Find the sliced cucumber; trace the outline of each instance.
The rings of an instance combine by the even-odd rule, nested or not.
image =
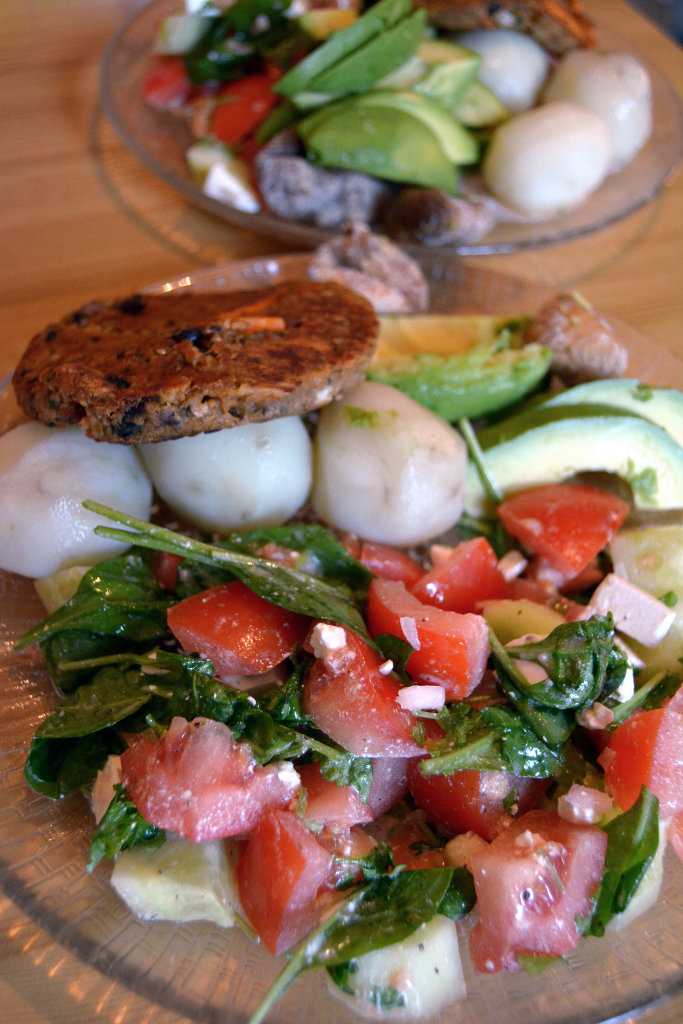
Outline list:
[[[233,845],[223,840],[195,842],[179,837],[171,837],[161,847],[150,849],[139,845],[117,854],[111,878],[112,886],[136,916],[146,920],[160,920],[182,922],[197,920],[209,920],[223,927],[231,927],[234,923],[233,905],[237,890],[233,867],[235,855]]]
[[[618,574],[659,599],[664,597],[671,602],[675,611],[675,619],[667,634],[657,647],[651,650],[633,642],[633,647],[646,666],[646,674],[639,677],[643,681],[657,670],[683,671],[679,660],[683,655],[683,522],[621,530],[613,539],[609,547],[615,570]]]
[[[444,1008],[467,995],[459,953],[457,928],[454,922],[441,915],[437,915],[429,922],[422,925],[410,936],[402,941],[355,958],[344,978],[344,988],[331,986],[333,992],[361,1017],[373,1016],[388,1020],[413,1020],[436,1016]]]
[[[212,26],[212,19],[200,14],[188,14],[171,15],[163,19],[159,27],[153,46],[154,52],[161,55],[184,55],[195,47]]]

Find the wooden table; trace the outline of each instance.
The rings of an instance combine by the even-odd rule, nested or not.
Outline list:
[[[0,267],[0,376],[9,371],[34,331],[88,299],[126,294],[144,285],[208,264],[284,251],[276,243],[230,227],[193,208],[126,151],[97,107],[98,65],[108,39],[136,4],[131,0],[1,0],[0,11],[0,207],[2,222]],[[616,314],[669,350],[683,356],[682,244],[683,176],[674,179],[647,209],[595,237],[528,254],[477,258],[482,266],[553,285],[573,285],[602,310]],[[89,968],[58,946],[7,899],[0,896],[0,1021],[4,1024],[178,1024],[182,1019],[153,1005]],[[679,48],[620,0],[587,0],[587,7],[599,21],[657,64],[683,98],[683,64]],[[673,1024],[683,1019],[683,998],[677,998],[637,1018],[648,1024]]]

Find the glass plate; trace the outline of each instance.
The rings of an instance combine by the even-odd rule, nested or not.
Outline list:
[[[192,203],[234,225],[273,238],[293,248],[311,248],[330,236],[324,229],[282,218],[267,212],[248,214],[207,196],[191,180],[184,157],[192,138],[182,119],[153,110],[144,103],[142,85],[149,64],[152,41],[161,18],[182,8],[181,0],[154,0],[124,23],[106,49],[101,70],[101,100],[106,113],[125,144],[150,169],[183,194]],[[675,93],[656,67],[637,54],[649,73],[653,90],[654,124],[652,137],[626,169],[610,177],[581,206],[566,215],[544,223],[503,223],[496,226],[485,238],[474,244],[440,247],[440,253],[484,254],[510,252],[556,243],[599,230],[632,213],[653,199],[679,162],[683,148],[683,118]],[[619,39],[598,29],[598,44],[612,50],[628,48]],[[413,242],[404,247],[412,253],[424,252],[425,247]]]
[[[107,866],[101,865],[90,877],[85,870],[92,820],[84,800],[78,795],[57,804],[34,793],[23,780],[23,764],[34,727],[56,701],[37,649],[14,653],[11,641],[42,616],[42,608],[30,581],[0,572],[0,690],[3,699],[0,720],[0,887],[57,941],[95,967],[149,999],[197,1022],[239,1024],[247,1019],[282,965],[236,929],[225,931],[208,924],[143,924],[134,918],[109,887]],[[658,903],[623,933],[584,940],[576,951],[533,979],[522,973],[485,976],[472,973],[462,942],[469,998],[443,1012],[440,1024],[596,1024],[653,1004],[683,987],[683,909],[680,898],[683,881],[683,865],[667,850],[664,886]],[[551,294],[548,289],[450,262],[431,268],[432,309],[443,311],[533,312]],[[308,259],[306,254],[255,260],[198,272],[155,286],[167,290],[191,286],[207,289],[235,289],[305,275]],[[270,1024],[357,1024],[357,1018],[328,993],[324,973],[317,970],[293,985],[267,1019]],[[681,377],[682,361],[621,324],[631,352],[630,373],[658,382],[672,383],[673,374]]]

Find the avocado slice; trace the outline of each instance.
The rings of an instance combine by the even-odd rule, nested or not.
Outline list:
[[[681,447],[683,447],[683,392],[673,388],[646,385],[635,379],[627,378],[615,378],[587,382],[558,393],[545,400],[542,404],[546,406],[557,406],[570,404],[595,402],[616,407],[633,413],[649,420],[668,432]]]
[[[501,317],[443,317],[426,315],[414,317],[385,317],[381,319],[377,350],[367,372],[367,378],[392,385],[449,421],[487,416],[519,401],[541,384],[549,369],[552,353],[541,345],[521,345],[526,320],[512,320]]]
[[[422,120],[402,109],[368,105],[363,108],[359,106],[359,97],[351,97],[316,111],[300,122],[298,129],[309,159],[320,166],[360,172],[388,180],[441,189],[454,193],[459,179],[455,166],[445,153],[437,136]]]
[[[326,71],[314,77],[308,84],[308,91],[333,94],[357,93],[369,87],[405,63],[415,52],[423,34],[426,18],[426,10],[420,9],[378,34]]]
[[[477,436],[487,468],[503,495],[543,483],[562,481],[582,472],[599,471],[615,474],[630,485],[635,506],[641,509],[683,509],[683,449],[664,430],[645,419],[607,405],[583,404],[539,407],[525,411],[484,429]],[[492,511],[475,465],[470,461],[467,473],[465,509],[470,514],[481,515]]]
[[[489,87],[475,78],[465,89],[451,109],[452,115],[465,126],[472,129],[480,129],[492,127],[504,121],[510,116],[509,112]]]
[[[427,63],[428,69],[424,76],[411,86],[414,91],[437,101],[451,111],[466,89],[475,79],[482,60],[480,55],[457,44],[442,40],[424,40],[417,48],[417,55]]]
[[[373,90],[356,97],[358,104],[363,107],[375,106],[404,111],[419,119],[435,133],[445,154],[455,165],[466,165],[476,163],[479,156],[479,146],[475,137],[446,111],[442,105],[426,96],[407,90]]]
[[[292,67],[272,88],[274,92],[289,98],[304,90],[310,90],[311,82],[318,76],[322,75],[368,41],[410,14],[412,7],[412,0],[380,0],[375,5],[367,10],[359,18],[346,28],[334,33],[323,43],[312,51],[301,61]]]

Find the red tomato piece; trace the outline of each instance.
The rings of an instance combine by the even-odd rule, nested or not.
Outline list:
[[[619,498],[597,488],[576,484],[558,483],[538,486],[521,492],[503,501],[498,508],[500,519],[508,532],[523,543],[530,551],[545,558],[549,563],[569,577],[577,575],[602,550],[624,521],[629,511],[629,505]]]
[[[208,134],[229,146],[235,146],[253,132],[281,99],[270,88],[280,74],[272,65],[269,71],[251,74],[221,86],[214,97],[208,119]]]
[[[333,858],[317,841],[297,814],[283,810],[274,810],[265,815],[254,829],[239,859],[237,873],[240,899],[244,913],[266,947],[274,955],[293,947],[314,924],[317,916],[316,899],[330,876]]]
[[[180,106],[189,99],[193,90],[193,86],[186,74],[183,57],[161,57],[147,74],[143,84],[143,95],[146,103],[158,109],[167,109]]]
[[[448,557],[422,576],[420,580],[410,588],[412,594],[423,603],[461,613],[475,612],[480,601],[506,597],[506,581],[499,567],[497,556],[488,541],[483,536],[457,544]]]
[[[683,715],[678,709],[677,695],[665,707],[637,713],[616,729],[598,759],[604,770],[606,787],[622,810],[626,810],[634,804],[639,795],[641,786],[645,786],[659,799],[661,817],[669,817],[683,808]]]
[[[152,563],[152,570],[155,578],[161,587],[172,593],[175,589],[177,578],[178,568],[183,559],[179,556],[166,552],[155,551]]]
[[[250,830],[268,809],[286,806],[297,793],[300,785],[295,769],[288,763],[258,766],[247,744],[237,742],[226,724],[204,718],[197,718],[188,723],[184,718],[175,717],[163,737],[155,742],[142,737],[121,755],[123,781],[130,799],[146,820],[160,828],[169,829],[191,840],[198,841],[242,834]]]
[[[425,810],[429,818],[453,834],[471,831],[489,842],[513,820],[504,803],[514,794],[514,817],[533,808],[548,787],[549,780],[516,777],[504,771],[461,770],[448,775],[424,776],[416,763],[412,763],[409,770],[410,791],[417,805]]]
[[[367,611],[368,626],[373,636],[385,633],[405,639],[415,648],[407,663],[407,671],[417,683],[434,683],[444,686],[447,699],[462,699],[470,694],[482,680],[489,652],[488,628],[482,616],[469,613],[463,615],[423,604],[405,589],[401,582],[375,579],[370,584]]]
[[[517,955],[542,955],[561,956],[575,947],[581,937],[576,921],[590,912],[592,897],[598,886],[603,872],[607,839],[606,833],[594,826],[567,822],[552,812],[533,810],[513,822],[486,847],[472,854],[471,862],[480,920],[468,937],[472,962],[477,970],[490,972],[505,969],[518,969]]]
[[[373,758],[373,775],[368,802],[364,803],[355,788],[351,786],[340,786],[322,776],[318,764],[314,763],[298,766],[298,771],[307,795],[305,815],[306,820],[345,829],[357,824],[369,823],[404,797],[408,793],[407,758]]]
[[[360,546],[360,550],[357,557],[364,566],[377,576],[386,579],[403,581],[408,588],[420,579],[424,573],[422,566],[406,552],[392,546],[383,544],[377,542],[363,541]]]
[[[216,673],[221,676],[254,675],[265,672],[282,662],[305,637],[310,623],[308,618],[274,605],[254,593],[239,580],[214,587],[183,600],[169,609],[167,617],[169,627],[185,651],[194,652],[213,661]]]
[[[447,865],[445,850],[441,847],[434,847],[426,838],[432,832],[430,824],[421,810],[417,810],[400,819],[389,828],[386,840],[392,851],[395,865],[417,870],[435,867],[443,867]]]
[[[683,860],[683,810],[680,810],[674,815],[668,830],[668,838],[679,859]]]
[[[377,652],[365,641],[350,630],[345,630],[345,645],[314,661],[304,685],[303,708],[315,725],[343,747],[356,755],[376,757],[408,757],[425,753],[413,736],[412,731],[417,719],[400,707],[396,699],[400,686],[398,680],[379,671],[382,660]]]

